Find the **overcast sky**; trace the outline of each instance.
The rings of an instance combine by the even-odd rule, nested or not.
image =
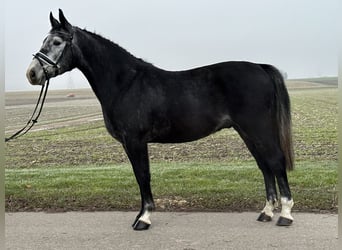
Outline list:
[[[34,53],[39,49],[50,28],[49,16],[50,10],[58,18],[58,8],[63,9],[65,15],[71,24],[99,34],[119,44],[134,55],[162,68],[170,70],[180,70],[223,61],[242,60],[272,64],[288,74],[288,78],[295,78],[325,76],[337,76],[338,46],[337,41],[339,0],[260,0],[256,1],[252,0],[172,0],[167,1],[155,0],[84,0],[80,1],[62,0],[55,1],[43,0],[20,1],[16,0],[7,0],[5,8],[5,35],[6,91],[19,90],[36,90],[40,87],[30,85],[26,79],[25,73]],[[77,69],[52,80],[50,88],[83,88],[89,86],[86,80]]]

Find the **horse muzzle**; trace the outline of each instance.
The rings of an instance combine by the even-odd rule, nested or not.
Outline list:
[[[46,78],[43,67],[42,67],[37,59],[33,59],[27,70],[26,75],[27,78],[29,82],[33,85],[42,85],[45,83],[46,79]]]
[[[28,68],[26,74],[26,76],[29,82],[33,85],[44,85],[44,84],[48,78],[51,78],[57,75],[58,75],[58,68],[54,66],[48,65],[42,65],[39,61],[38,59],[34,58]]]

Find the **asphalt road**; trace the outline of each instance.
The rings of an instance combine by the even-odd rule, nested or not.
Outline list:
[[[175,249],[187,250],[210,249],[273,249],[290,250],[338,249],[337,230],[337,214],[325,214],[293,213],[296,222],[290,227],[278,227],[274,224],[279,215],[275,215],[274,221],[267,223],[256,222],[257,213],[206,213],[180,212],[174,213],[156,212],[151,215],[152,225],[148,231],[133,231],[130,226],[136,214],[132,212],[74,212],[50,214],[44,213],[6,213],[6,249],[33,249],[37,250],[60,249],[121,249],[154,249],[158,250]]]

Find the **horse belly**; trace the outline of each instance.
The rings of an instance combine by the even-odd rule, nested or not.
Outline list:
[[[232,126],[232,123],[229,116],[226,115],[219,118],[213,119],[214,118],[208,119],[196,117],[187,117],[180,119],[175,119],[169,122],[168,121],[169,126],[163,126],[159,128],[154,130],[154,134],[152,142],[163,143],[178,143],[194,141],[200,139],[209,135],[215,132],[224,128],[228,128]]]

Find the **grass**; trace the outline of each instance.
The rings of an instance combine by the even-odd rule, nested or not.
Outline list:
[[[127,210],[138,209],[140,202],[140,198],[137,186],[130,165],[125,164],[121,165],[97,166],[85,166],[61,168],[12,169],[6,171],[6,186],[7,208],[10,211],[70,210],[113,210],[122,209]],[[240,211],[260,209],[264,202],[264,188],[261,174],[254,162],[247,162],[228,166],[221,164],[203,164],[193,163],[177,164],[173,163],[159,164],[152,164],[152,186],[158,210],[201,210]],[[337,206],[336,189],[337,178],[336,174],[337,162],[330,162],[325,165],[315,162],[301,162],[295,171],[289,173],[290,183],[293,192],[297,210],[312,211],[328,210],[335,211]]]
[[[99,210],[137,210],[140,204],[140,197],[135,179],[127,158],[121,146],[107,134],[102,121],[94,121],[86,124],[30,133],[19,139],[7,144],[6,153],[6,211],[32,211]],[[152,187],[158,210],[195,210],[236,211],[261,209],[265,199],[263,178],[250,154],[237,134],[234,130],[224,130],[198,141],[182,144],[149,144],[152,178]],[[288,174],[295,202],[295,209],[299,211],[337,211],[337,88],[290,91],[292,104],[293,128],[296,162],[296,169]]]

